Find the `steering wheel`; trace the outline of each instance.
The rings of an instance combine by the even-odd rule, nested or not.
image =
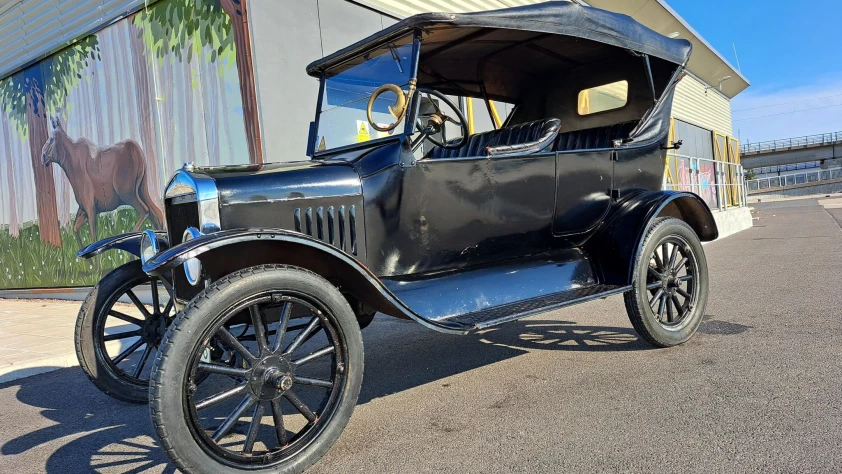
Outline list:
[[[394,84],[384,84],[375,90],[370,97],[366,108],[367,120],[374,129],[381,132],[388,132],[396,128],[403,118],[407,110],[407,97],[399,86]],[[389,112],[396,118],[395,122],[384,127],[379,125],[373,118],[373,109],[376,101],[383,93],[391,92],[396,95],[396,100],[394,105],[388,107]]]
[[[447,96],[437,91],[430,89],[424,89],[418,88],[419,92],[426,95],[430,103],[434,109],[433,113],[429,115],[426,126],[422,125],[419,120],[416,120],[416,129],[422,134],[414,140],[415,148],[426,138],[439,147],[446,149],[457,149],[462,147],[467,143],[468,133],[467,121],[458,106],[451,101]],[[446,122],[452,123],[460,127],[461,134],[457,141],[448,141],[446,135]],[[451,117],[443,113],[440,107],[432,98],[433,96],[446,104],[454,111],[456,118]],[[432,136],[440,131],[442,135],[441,142]]]

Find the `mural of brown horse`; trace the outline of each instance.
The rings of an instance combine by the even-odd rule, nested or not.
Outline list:
[[[149,194],[146,179],[146,158],[138,143],[131,139],[122,141],[110,146],[98,147],[86,138],[74,140],[69,137],[58,119],[50,118],[54,131],[42,148],[42,161],[45,166],[55,163],[62,168],[72,187],[79,209],[76,215],[73,227],[78,243],[82,246],[79,230],[87,219],[90,229],[92,242],[96,241],[96,218],[98,213],[112,211],[123,205],[129,205],[138,212],[139,216],[133,231],[139,230],[144,220],[148,217],[156,229],[163,229],[163,214]]]

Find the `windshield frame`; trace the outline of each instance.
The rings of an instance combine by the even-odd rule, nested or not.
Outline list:
[[[330,148],[317,152],[317,144],[309,144],[313,147],[312,159],[316,159],[321,157],[339,152],[361,148],[396,140],[403,140],[414,132],[417,93],[414,93],[407,104],[407,111],[404,117],[404,130],[391,136],[376,138],[367,141]],[[369,48],[335,66],[340,66],[346,62],[354,59],[407,37],[413,35],[413,44],[410,71],[410,82],[417,82],[420,55],[421,39],[421,31],[415,30],[409,34],[373,45]],[[320,84],[317,102],[315,119],[313,123],[314,134],[318,133],[327,84],[327,76],[329,71],[322,71],[319,80]]]

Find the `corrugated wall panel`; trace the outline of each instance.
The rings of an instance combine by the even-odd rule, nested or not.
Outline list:
[[[0,78],[4,78],[26,64],[44,57],[97,28],[106,25],[143,5],[145,0],[24,0],[0,13]]]
[[[360,2],[383,11],[401,16],[409,16],[424,12],[464,12],[488,10],[534,4],[540,3],[547,0],[360,0]]]
[[[692,76],[688,75],[681,80],[677,86],[673,106],[672,114],[675,118],[727,135],[732,135],[731,106],[730,102],[727,98],[712,89],[705,94],[705,84]]]

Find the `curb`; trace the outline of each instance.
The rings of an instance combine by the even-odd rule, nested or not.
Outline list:
[[[0,384],[50,372],[64,368],[74,367],[79,365],[75,353],[71,353],[55,356],[47,357],[22,363],[9,365],[0,367]]]

